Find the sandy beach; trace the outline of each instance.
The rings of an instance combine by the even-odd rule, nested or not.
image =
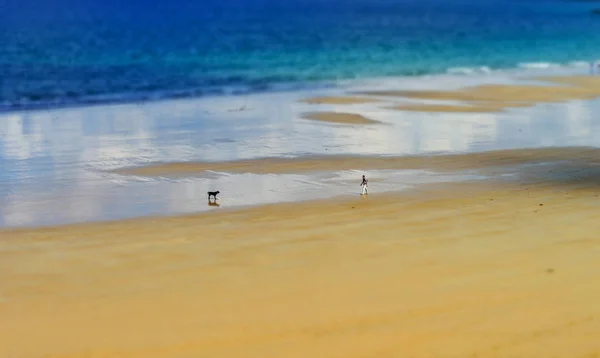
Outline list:
[[[347,0],[87,1],[26,3],[0,2],[0,358],[600,358],[600,163],[600,27],[593,0],[487,0]]]
[[[0,228],[0,357],[63,358],[104,357],[150,358],[205,357],[241,358],[260,357],[599,357],[600,288],[592,283],[599,273],[597,232],[600,228],[600,156],[592,120],[593,105],[560,102],[598,96],[594,80],[563,78],[565,89],[547,88],[531,95],[533,85],[480,85],[477,89],[385,92],[392,100],[380,105],[390,110],[383,116],[375,103],[348,113],[343,98],[334,100],[344,108],[314,111],[312,120],[303,120],[312,103],[288,113],[276,106],[266,119],[249,111],[221,114],[204,102],[183,102],[136,108],[125,106],[67,112],[102,121],[96,143],[108,143],[104,150],[91,146],[93,135],[68,151],[58,163],[80,165],[64,176],[80,175],[80,190],[59,192],[59,203],[32,189],[45,187],[24,177],[19,196],[9,192],[11,224],[45,204],[40,213],[69,212],[87,214],[83,221],[94,221],[110,210],[136,211],[153,203],[160,214],[171,214],[181,206],[189,205],[188,213],[206,205],[206,188],[229,184],[215,210],[207,213],[94,222],[57,226]],[[355,194],[328,199],[260,205],[239,209],[227,206],[236,187],[245,195],[250,189],[278,200],[291,190],[298,201],[326,189],[351,182]],[[358,183],[352,181],[359,172],[389,170],[409,173],[394,179],[400,188],[410,178],[417,183],[410,190],[378,192],[388,172],[370,182],[370,196],[358,197]],[[472,170],[486,180],[424,184],[418,182],[440,173],[452,175]],[[460,100],[465,103],[403,104],[399,111],[391,108],[397,99],[410,97],[414,100],[427,99]],[[521,111],[548,100],[556,106],[511,116],[506,107]],[[122,139],[132,114],[141,116],[133,136]],[[274,101],[266,96],[251,99],[247,108],[263,108]],[[28,153],[14,150],[4,156],[21,166]],[[280,155],[287,144],[287,153],[300,153],[307,148],[321,148],[315,154],[292,157]],[[19,150],[29,137],[16,137],[11,127],[3,132],[22,140],[10,143]],[[207,107],[207,120],[185,115],[198,112]],[[174,110],[189,121],[172,121]],[[154,132],[141,124],[159,122]],[[142,143],[127,153],[128,141]],[[381,119],[385,125],[361,125]],[[332,126],[322,122],[362,124]],[[286,97],[289,102],[298,104],[298,97]],[[330,174],[318,178],[310,174],[319,172]],[[92,192],[101,183],[106,191]],[[161,135],[162,144],[150,142]],[[416,111],[433,114],[411,116]]]
[[[459,184],[429,187],[406,195],[374,195],[364,198],[273,205],[238,211],[172,218],[158,218],[1,232],[0,289],[0,356],[7,357],[276,357],[594,357],[600,354],[600,342],[595,338],[600,327],[600,287],[593,284],[600,271],[597,261],[600,206],[598,176],[564,182]]]

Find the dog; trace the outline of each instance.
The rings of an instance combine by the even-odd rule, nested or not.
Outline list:
[[[208,199],[210,202],[211,196],[216,200],[217,199],[217,195],[221,192],[220,191],[216,191],[212,192],[209,191],[208,194]]]

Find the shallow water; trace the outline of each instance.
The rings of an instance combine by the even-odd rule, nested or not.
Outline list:
[[[223,97],[7,113],[0,114],[0,226],[46,225],[151,215],[168,215],[219,209],[207,205],[206,190],[221,190],[221,208],[359,193],[360,172],[321,173],[306,175],[264,175],[209,173],[202,177],[170,178],[146,178],[121,176],[105,172],[112,169],[156,162],[213,161],[274,156],[292,156],[318,154],[354,154],[399,155],[459,153],[500,149],[560,146],[600,146],[600,122],[593,116],[600,108],[600,101],[577,101],[514,109],[504,113],[468,114],[403,112],[382,109],[383,103],[352,105],[308,105],[296,101],[305,96],[335,93],[337,89],[308,92],[287,92],[230,97]],[[428,182],[480,179],[476,172],[447,175],[424,171],[367,171],[371,193],[406,189]],[[358,88],[447,88],[476,83],[510,83],[516,74],[489,76],[443,76],[420,79],[388,79],[384,82],[360,82],[346,84]],[[322,109],[360,113],[385,123],[372,126],[330,124],[299,119],[302,111]]]

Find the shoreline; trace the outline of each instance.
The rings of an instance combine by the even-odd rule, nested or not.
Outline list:
[[[442,71],[424,75],[407,75],[379,76],[359,78],[335,79],[328,79],[312,81],[274,83],[272,88],[235,91],[231,89],[220,93],[210,92],[202,94],[176,95],[156,97],[157,93],[150,93],[133,98],[90,99],[58,104],[50,102],[14,107],[0,107],[0,114],[46,111],[65,110],[76,108],[97,107],[117,105],[144,105],[156,103],[175,101],[191,101],[214,98],[235,97],[283,93],[303,93],[316,90],[321,91],[337,91],[342,90],[345,94],[334,94],[323,98],[337,98],[337,104],[374,104],[378,102],[386,102],[379,99],[368,97],[359,98],[344,92],[348,89],[355,88],[355,84],[397,81],[402,82],[408,80],[412,81],[432,76],[442,78],[451,77],[461,79],[472,79],[478,76],[483,77],[496,76],[515,78],[521,77],[532,78],[539,78],[541,73],[543,77],[587,75],[588,71],[587,67],[568,64],[578,61],[569,61],[556,68],[503,67],[495,69],[490,73],[452,73],[452,68]],[[327,100],[323,101],[319,100],[313,101],[310,96],[300,101],[309,104],[327,104]],[[124,94],[107,94],[106,96],[120,97]],[[355,102],[347,97],[356,97],[362,101]],[[538,73],[537,77],[527,73]],[[481,66],[477,66],[472,68],[476,70]]]
[[[367,196],[354,195],[350,194],[337,196],[329,198],[291,201],[234,207],[227,207],[217,210],[194,213],[180,214],[145,216],[121,219],[74,223],[70,224],[51,225],[26,227],[4,228],[0,227],[0,234],[14,234],[19,235],[23,233],[48,230],[53,231],[64,229],[72,229],[76,230],[88,227],[92,229],[98,229],[111,226],[144,224],[145,222],[154,223],[162,221],[167,222],[171,221],[201,219],[210,220],[211,218],[224,219],[226,220],[238,216],[242,216],[263,211],[275,212],[284,209],[326,205],[344,205],[354,203],[358,200],[369,200],[369,198],[409,198],[414,196],[423,194],[426,196],[434,192],[441,192],[444,184],[436,183],[424,185],[418,189],[402,191],[372,193]],[[457,182],[453,182],[449,185],[460,187],[466,186],[471,184]],[[502,187],[501,182],[496,183]],[[475,188],[480,187],[476,185]]]
[[[459,187],[488,188],[493,185],[501,188],[514,185],[516,179],[524,185],[547,185],[575,189],[582,185],[587,185],[590,180],[600,179],[600,148],[576,147],[568,148],[545,148],[497,151],[489,152],[421,157],[341,157],[333,156],[308,159],[302,158],[282,159],[276,157],[271,165],[281,165],[279,173],[293,173],[304,172],[306,163],[317,163],[332,170],[359,168],[361,163],[364,170],[392,170],[435,169],[437,173],[448,173],[456,175],[455,179],[418,183],[408,188],[377,191],[377,181],[371,180],[372,186],[370,198],[388,197],[397,198],[408,198],[432,192],[443,192],[445,187]],[[217,209],[184,213],[174,213],[143,215],[116,219],[102,219],[79,222],[44,225],[31,225],[0,228],[0,234],[14,232],[32,230],[57,229],[70,226],[83,227],[90,225],[114,225],[120,223],[171,220],[199,217],[225,215],[264,210],[281,207],[320,205],[330,202],[340,203],[353,202],[364,198],[356,193],[339,193],[323,198],[313,197],[262,203],[253,203],[228,206],[226,199],[219,199]],[[273,166],[266,165],[260,160],[242,161],[249,168],[261,168],[267,174],[274,174]],[[339,163],[349,167],[336,167]],[[470,171],[475,177],[467,176]],[[240,169],[236,164],[231,168]]]
[[[360,195],[358,190],[355,194],[342,194],[331,197],[321,198],[316,198],[260,204],[250,204],[241,206],[225,207],[215,210],[178,214],[155,215],[141,216],[127,218],[80,222],[64,224],[16,227],[0,227],[0,234],[13,234],[20,235],[25,233],[43,232],[47,231],[52,232],[63,230],[98,229],[123,225],[144,225],[148,223],[173,222],[180,220],[191,220],[200,219],[209,221],[213,219],[226,220],[240,216],[254,215],[264,211],[271,212],[277,212],[281,210],[305,210],[312,206],[344,206],[349,204],[366,203],[370,200],[383,201],[387,203],[397,200],[429,200],[443,198],[450,199],[458,195],[453,191],[448,191],[446,187],[450,187],[474,193],[489,192],[492,188],[500,189],[513,187],[512,182],[496,178],[491,178],[487,180],[472,180],[426,183],[408,190],[373,192],[365,196]]]

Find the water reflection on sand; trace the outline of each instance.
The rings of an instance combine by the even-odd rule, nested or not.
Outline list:
[[[215,161],[273,156],[293,156],[311,154],[352,154],[401,155],[454,153],[500,149],[554,146],[600,146],[600,122],[593,117],[600,109],[600,101],[576,101],[512,109],[505,113],[428,113],[385,110],[380,102],[349,105],[308,105],[297,100],[310,93],[275,93],[238,97],[213,98],[0,114],[0,226],[13,226],[55,224],[146,215],[179,214],[219,208],[207,205],[206,190],[221,190],[220,208],[357,193],[358,184],[350,179],[354,175],[360,179],[361,172],[347,172],[295,175],[264,175],[209,173],[205,176],[175,179],[129,177],[103,172],[107,170],[156,162]],[[375,178],[370,192],[404,189],[425,182],[468,179],[471,172],[463,176],[420,171],[366,172]],[[303,120],[299,114],[311,110],[358,113],[385,124],[369,126],[336,124]]]

